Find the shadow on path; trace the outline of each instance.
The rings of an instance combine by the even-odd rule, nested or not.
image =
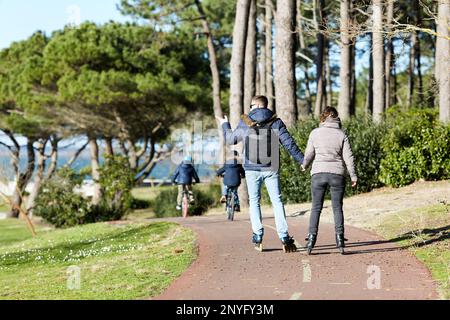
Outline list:
[[[434,243],[450,239],[450,225],[448,225],[443,227],[435,228],[420,229],[408,232],[395,238],[387,240],[369,241],[354,242],[346,244],[346,249],[351,249],[346,251],[346,255],[365,254],[369,253],[398,251],[405,250],[409,248],[418,248],[433,244]],[[313,254],[320,255],[334,253],[336,252],[321,252],[336,249],[335,244],[330,244],[328,245],[319,245],[314,248]],[[353,248],[383,245],[385,244],[392,244],[390,246],[382,248],[377,248],[358,250],[350,250]],[[413,242],[407,245],[402,245],[398,246],[401,241],[414,240]],[[428,237],[428,239],[424,239],[424,237]],[[394,243],[397,246],[392,246]]]
[[[407,248],[414,247],[421,247],[429,245],[438,242],[450,239],[450,225],[446,226],[432,229],[432,228],[413,230],[415,231],[410,231],[388,241],[396,243],[407,240],[416,240],[407,246]],[[424,237],[428,237],[430,239],[424,239]]]

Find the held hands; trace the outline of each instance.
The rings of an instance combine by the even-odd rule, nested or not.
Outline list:
[[[222,125],[229,122],[228,117],[226,116],[223,118],[216,117],[217,120],[220,124],[221,127]]]

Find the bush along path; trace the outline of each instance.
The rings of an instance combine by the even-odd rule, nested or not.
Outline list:
[[[386,240],[372,232],[349,226],[346,229],[347,244],[346,255],[342,256],[335,247],[334,236],[334,226],[326,221],[329,217],[324,219],[321,225],[319,240],[312,256],[307,256],[303,248],[298,253],[290,254],[283,253],[275,231],[273,219],[269,216],[265,219],[266,228],[265,253],[260,253],[254,250],[250,242],[251,229],[246,214],[241,214],[234,223],[227,223],[225,217],[219,215],[191,218],[186,220],[176,219],[182,224],[191,228],[197,233],[199,242],[199,258],[186,273],[172,284],[158,299],[218,299],[222,300],[237,299],[435,299],[448,297],[442,291],[442,281],[435,281],[426,266],[415,257],[416,252],[411,250],[411,243],[402,242],[414,237],[407,233],[398,239],[394,237],[410,226],[407,221],[403,229],[398,226],[398,219],[394,225],[388,216],[384,216],[385,230],[371,228],[391,240]],[[309,205],[294,206],[290,205],[287,212],[298,212],[288,219],[291,233],[302,245],[307,231],[309,216],[303,208]],[[431,268],[434,277],[448,277],[444,256],[435,257],[423,252],[427,247],[423,245],[417,256]],[[382,197],[386,198],[387,206],[394,197],[398,203],[412,191],[407,186],[408,192],[396,191],[389,192],[375,191],[378,205],[377,210],[389,209],[382,206]],[[370,201],[373,195],[359,195],[357,201],[346,200],[346,209],[352,213],[352,206],[359,207],[366,201]],[[449,225],[449,215],[439,209],[439,224]],[[440,191],[438,198],[449,197],[442,192],[448,186],[448,182],[439,182]],[[435,242],[448,239],[443,233],[435,237]],[[435,268],[430,267],[430,262],[426,259],[434,259]],[[432,183],[427,185],[428,190],[433,187]],[[438,284],[441,288],[441,296],[438,292]],[[435,228],[445,232],[445,228]],[[441,242],[440,246],[449,244]],[[423,201],[420,206],[427,205]],[[363,227],[360,219],[358,224]],[[271,212],[266,208],[265,212]]]
[[[377,125],[365,116],[354,117],[343,123],[343,128],[348,134],[356,161],[356,169],[359,180],[358,188],[354,189],[349,186],[346,190],[346,196],[369,192],[372,190],[386,185],[400,187],[422,180],[432,181],[450,179],[450,149],[447,144],[450,139],[450,126],[439,122],[434,111],[426,109],[414,109],[404,113],[392,107],[386,116],[386,120]],[[280,173],[283,182],[282,187],[282,192],[286,202],[291,203],[299,203],[311,201],[310,184],[310,173],[303,173],[300,168],[286,152],[282,152],[282,164]],[[309,135],[318,125],[316,120],[311,119],[300,122],[290,130],[301,150],[305,150]]]

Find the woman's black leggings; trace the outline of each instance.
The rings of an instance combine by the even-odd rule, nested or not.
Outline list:
[[[312,184],[311,188],[312,194],[312,208],[311,212],[309,233],[317,235],[318,231],[320,217],[323,207],[324,200],[328,187],[330,187],[332,203],[332,208],[333,208],[336,232],[338,234],[344,234],[343,200],[345,191],[345,177],[341,175],[326,173],[320,173],[312,176]]]

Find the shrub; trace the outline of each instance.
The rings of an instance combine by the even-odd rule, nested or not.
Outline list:
[[[100,178],[99,182],[102,190],[103,195],[100,203],[91,208],[93,216],[95,217],[96,221],[109,221],[118,220],[128,213],[132,206],[133,198],[131,192],[134,185],[134,176],[132,170],[130,169],[128,160],[122,156],[115,156],[113,157],[107,157],[107,158],[103,166],[99,169],[100,173]]]
[[[133,196],[131,204],[131,209],[135,210],[139,210],[146,209],[150,208],[151,204],[152,203],[148,200],[141,199],[135,198]]]
[[[421,179],[430,180],[440,180],[450,178],[450,126],[446,126],[437,121],[437,112],[433,109],[416,109],[405,113],[394,110],[388,114],[387,122],[389,129],[382,142],[382,146],[385,156],[381,163],[381,169],[380,178],[381,182],[391,186],[398,187],[406,185]]]
[[[382,185],[378,179],[380,163],[383,156],[381,145],[381,140],[385,131],[385,125],[377,125],[372,122],[370,118],[363,116],[357,116],[343,123],[343,127],[349,137],[355,159],[355,165],[360,184],[356,190],[352,189],[350,185],[350,179],[348,179],[348,185],[346,189],[346,195],[350,195],[361,192],[367,192]],[[310,172],[305,173],[301,171],[299,166],[287,152],[283,150],[281,154],[281,168],[280,172],[282,184],[282,193],[284,200],[288,203],[295,203],[311,201],[311,194],[310,187],[311,183]],[[290,131],[302,151],[305,152],[310,133],[319,125],[319,121],[312,119],[301,121],[293,128]],[[267,203],[268,199],[266,191],[263,192],[263,200]]]
[[[309,201],[311,200],[310,184],[311,180],[309,173],[303,172],[300,167],[288,153],[281,146],[280,167],[281,188],[282,192],[283,200],[288,203],[297,203]],[[289,130],[302,152],[306,149],[309,136],[312,130],[318,127],[318,121],[313,119],[309,119],[298,122],[295,127]],[[265,188],[263,188],[263,199],[266,204],[270,201]]]
[[[369,192],[375,188],[383,186],[379,179],[380,169],[380,165],[384,155],[382,144],[382,140],[386,132],[386,127],[385,123],[379,124],[374,123],[370,117],[362,115],[354,117],[349,120],[344,122],[343,126],[350,140],[355,161],[355,166],[358,178],[358,186],[356,190],[351,188],[351,181],[347,178],[348,184],[346,190],[347,196],[363,192]]]
[[[201,215],[209,210],[209,209],[218,205],[218,199],[220,198],[221,190],[220,185],[213,184],[208,186],[208,188],[194,187],[195,204],[191,205],[189,210],[191,215]],[[163,190],[155,199],[151,201],[151,206],[157,217],[178,217],[182,215],[181,211],[176,211],[176,202],[178,191],[178,187],[174,187],[167,190]]]
[[[450,178],[450,126],[440,123],[437,119],[437,111],[433,109],[423,109],[406,112],[392,108],[387,113],[385,122],[376,125],[369,116],[356,116],[343,123],[343,128],[347,132],[352,146],[359,183],[357,190],[350,188],[350,178],[346,190],[347,196],[357,193],[370,191],[386,184],[396,187],[403,186],[421,179],[430,180],[441,180]],[[311,201],[310,185],[311,181],[309,174],[303,173],[298,165],[286,151],[282,150],[281,155],[281,167],[280,172],[282,184],[282,193],[284,200],[288,203],[295,203]],[[311,119],[301,121],[290,131],[302,151],[304,151],[310,134],[318,125],[318,121]],[[263,194],[263,203],[269,203],[267,192],[264,187]]]
[[[82,176],[70,169],[64,168],[57,171],[53,177],[45,182],[36,200],[35,207],[33,211],[36,215],[41,217],[53,225],[58,228],[65,227],[70,227],[81,224],[87,223],[91,221],[89,207],[85,199],[81,195],[74,193],[74,189],[81,186],[83,180]]]
[[[106,159],[104,166],[100,170],[100,183],[103,192],[103,196],[99,204],[91,205],[88,200],[84,198],[74,190],[80,187],[83,181],[84,175],[76,172],[71,169],[65,168],[58,170],[54,176],[43,184],[42,189],[36,200],[36,205],[34,211],[36,215],[40,216],[57,228],[70,227],[77,225],[97,222],[119,220],[131,209],[132,201],[131,191],[134,182],[132,173],[125,158],[121,157],[115,157]]]

